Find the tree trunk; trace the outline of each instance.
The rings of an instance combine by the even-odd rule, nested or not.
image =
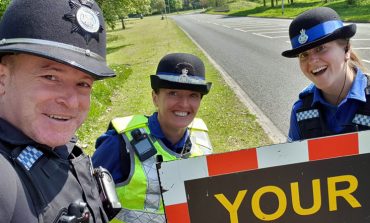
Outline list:
[[[266,7],[266,0],[263,0],[263,6]]]
[[[121,18],[122,29],[125,29],[125,25],[124,18]]]
[[[271,7],[274,7],[274,0],[271,0]]]

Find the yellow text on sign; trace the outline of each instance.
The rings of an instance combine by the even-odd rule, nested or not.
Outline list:
[[[286,195],[284,191],[280,187],[269,185],[260,188],[255,191],[251,198],[251,206],[253,214],[259,219],[265,221],[271,221],[276,220],[283,216],[286,210],[288,203]],[[353,208],[358,208],[362,206],[352,194],[358,188],[358,181],[356,177],[352,175],[343,175],[341,176],[327,177],[328,202],[328,211],[337,211],[337,198],[341,197]],[[314,214],[319,211],[322,205],[321,184],[319,179],[312,180],[313,200],[313,205],[308,208],[302,208],[300,200],[299,190],[299,186],[298,182],[292,182],[290,185],[292,201],[292,207],[296,214],[304,216]],[[241,204],[247,194],[248,190],[240,190],[233,202],[226,198],[224,194],[214,194],[215,198],[219,201],[228,212],[230,216],[230,223],[239,223],[238,211]],[[275,212],[268,214],[261,209],[260,202],[262,196],[267,193],[272,193],[277,197],[278,205]],[[349,185],[347,188],[340,190],[337,189],[336,184],[345,182]]]

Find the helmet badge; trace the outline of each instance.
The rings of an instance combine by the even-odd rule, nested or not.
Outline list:
[[[182,74],[178,76],[178,82],[183,83],[190,83],[191,81],[188,75],[190,74],[191,76],[194,72],[194,69],[192,65],[188,63],[184,62],[183,62],[176,65],[176,73],[180,73]]]
[[[301,33],[298,39],[298,41],[301,45],[302,44],[306,43],[308,39],[308,35],[306,35],[305,31],[307,30],[303,29],[299,32]]]
[[[93,4],[94,4],[92,0],[69,0],[69,4],[71,8],[70,12],[64,15],[64,18],[68,20],[72,23],[72,28],[71,33],[76,32],[83,36],[87,45],[92,38],[99,40],[99,33],[102,32],[103,28],[100,23],[99,18],[100,14],[92,9]]]
[[[182,71],[182,75],[187,75],[189,70],[187,68],[183,68]]]
[[[180,71],[183,73],[179,76],[178,81],[182,83],[188,83],[190,82],[189,79],[188,75],[187,75],[189,71],[187,68],[184,68]]]

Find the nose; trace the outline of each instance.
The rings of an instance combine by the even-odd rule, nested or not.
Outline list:
[[[310,51],[312,52],[309,52],[308,56],[308,60],[310,63],[314,63],[318,61],[319,56],[318,53],[314,52]]]
[[[183,107],[187,107],[189,105],[189,101],[188,97],[184,96],[183,96],[181,97],[180,98],[180,103]]]
[[[65,106],[68,108],[78,108],[79,104],[79,99],[77,90],[73,87],[68,87],[64,86],[62,89],[58,89],[61,91],[56,100],[58,104],[60,104]]]

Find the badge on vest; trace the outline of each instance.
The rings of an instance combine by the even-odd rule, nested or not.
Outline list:
[[[17,160],[28,170],[32,169],[31,168],[34,164],[43,154],[43,153],[32,146],[27,146],[26,148],[22,150],[22,152],[18,155]]]

